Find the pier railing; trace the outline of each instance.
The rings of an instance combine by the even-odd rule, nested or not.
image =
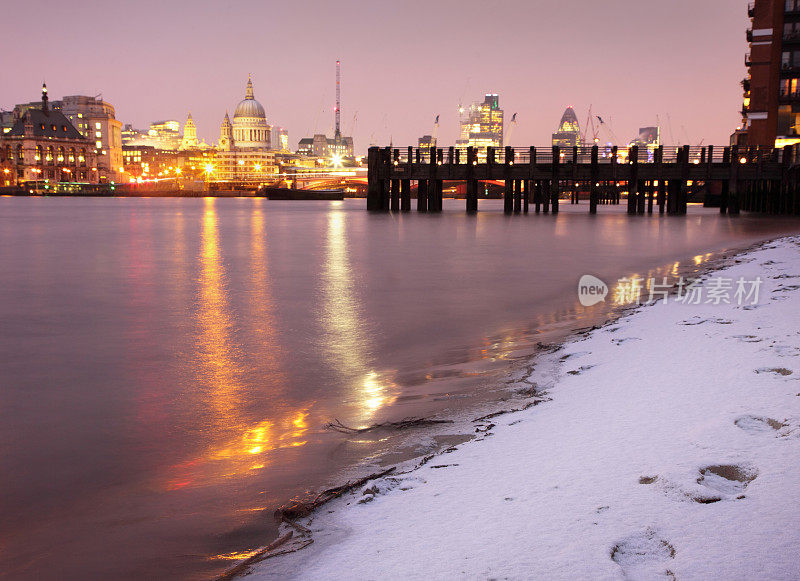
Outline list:
[[[619,203],[620,197],[627,197],[629,213],[652,213],[656,201],[660,213],[685,214],[690,193],[696,197],[700,187],[707,205],[719,205],[722,212],[738,213],[740,209],[777,213],[800,214],[800,199],[798,195],[798,172],[800,153],[798,146],[775,148],[724,146],[624,146],[596,145],[568,147],[447,147],[370,148],[368,209],[378,211],[410,211],[412,184],[416,192],[419,211],[440,211],[443,182],[460,182],[466,185],[467,211],[477,211],[479,182],[504,182],[505,212],[526,211],[530,203],[557,212],[560,197],[569,194],[571,203],[578,203],[582,194],[588,195],[590,213],[596,213],[598,204]]]

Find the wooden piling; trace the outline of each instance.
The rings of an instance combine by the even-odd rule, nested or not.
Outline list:
[[[627,213],[630,215],[635,215],[637,211],[638,177],[638,146],[634,145],[629,150],[628,162],[629,168],[628,191],[628,198]]]
[[[553,159],[551,164],[552,168],[552,179],[550,185],[550,195],[553,214],[557,214],[559,210],[560,184],[560,172],[561,154],[560,147],[554,146],[552,150]]]
[[[590,182],[590,214],[596,214],[597,210],[599,191],[598,189],[599,185],[599,149],[597,145],[594,145],[591,150],[591,168],[590,172],[591,177]]]
[[[504,166],[504,214],[511,214],[513,211],[514,202],[513,198],[514,194],[512,177],[511,176],[513,161],[513,149],[509,146],[505,147]]]

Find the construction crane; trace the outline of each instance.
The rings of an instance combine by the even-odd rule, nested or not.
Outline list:
[[[620,142],[617,136],[611,128],[600,115],[593,114],[592,109],[592,105],[590,105],[586,123],[583,134],[581,136],[581,142],[586,145],[593,145],[599,143],[600,139],[599,138],[600,130],[604,129],[612,140],[612,144],[619,144]],[[591,131],[591,142],[587,139]]]
[[[505,134],[504,139],[504,145],[511,145],[511,137],[517,124],[517,113],[515,112],[512,117],[509,123],[508,128]]]
[[[612,139],[612,144],[616,144],[620,143],[619,139],[609,125],[605,122],[601,116],[596,116],[597,120],[599,121],[600,127],[605,129],[608,133]],[[595,138],[595,143],[597,140]],[[599,127],[598,132],[599,134]]]
[[[435,118],[434,124],[433,141],[434,147],[438,142],[438,138],[439,122],[440,116],[438,113]]]

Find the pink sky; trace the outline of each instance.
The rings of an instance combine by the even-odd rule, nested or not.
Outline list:
[[[745,0],[551,0],[419,0],[358,2],[353,0],[289,2],[246,0],[207,3],[184,0],[144,0],[139,2],[76,0],[59,4],[35,0],[6,6],[1,56],[0,109],[37,98],[41,81],[46,79],[52,99],[67,94],[101,94],[116,107],[117,119],[143,129],[157,119],[184,119],[191,110],[201,137],[216,144],[221,118],[243,98],[248,72],[253,74],[256,97],[265,107],[269,123],[288,128],[292,148],[300,138],[315,132],[333,132],[334,61],[342,59],[342,123],[345,134],[352,130],[357,152],[364,152],[370,143],[407,145],[433,130],[434,115],[441,114],[440,142],[451,143],[458,134],[457,104],[481,99],[485,92],[497,92],[508,117],[519,114],[510,145],[547,145],[565,107],[572,104],[584,124],[589,105],[608,122],[621,142],[633,138],[640,126],[655,125],[660,117],[665,142],[724,144],[740,121],[741,91],[738,83],[744,76],[745,30],[748,25]]]

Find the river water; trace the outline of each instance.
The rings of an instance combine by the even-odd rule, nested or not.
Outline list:
[[[577,279],[591,273],[609,282],[633,273],[670,272],[696,267],[726,251],[800,229],[798,220],[745,215],[731,219],[693,205],[687,217],[627,217],[622,207],[601,207],[599,216],[589,216],[587,206],[563,206],[560,215],[504,217],[500,201],[483,201],[478,216],[465,216],[462,201],[447,201],[443,215],[369,215],[362,199],[339,202],[276,202],[259,199],[4,198],[0,205],[0,576],[16,579],[208,579],[232,565],[234,558],[268,541],[275,531],[271,511],[291,496],[331,483],[344,468],[391,451],[392,441],[351,439],[321,427],[334,418],[353,426],[462,409],[490,397],[515,353],[540,341],[556,340],[572,329],[602,320],[614,306],[604,303],[586,310],[577,304]]]

